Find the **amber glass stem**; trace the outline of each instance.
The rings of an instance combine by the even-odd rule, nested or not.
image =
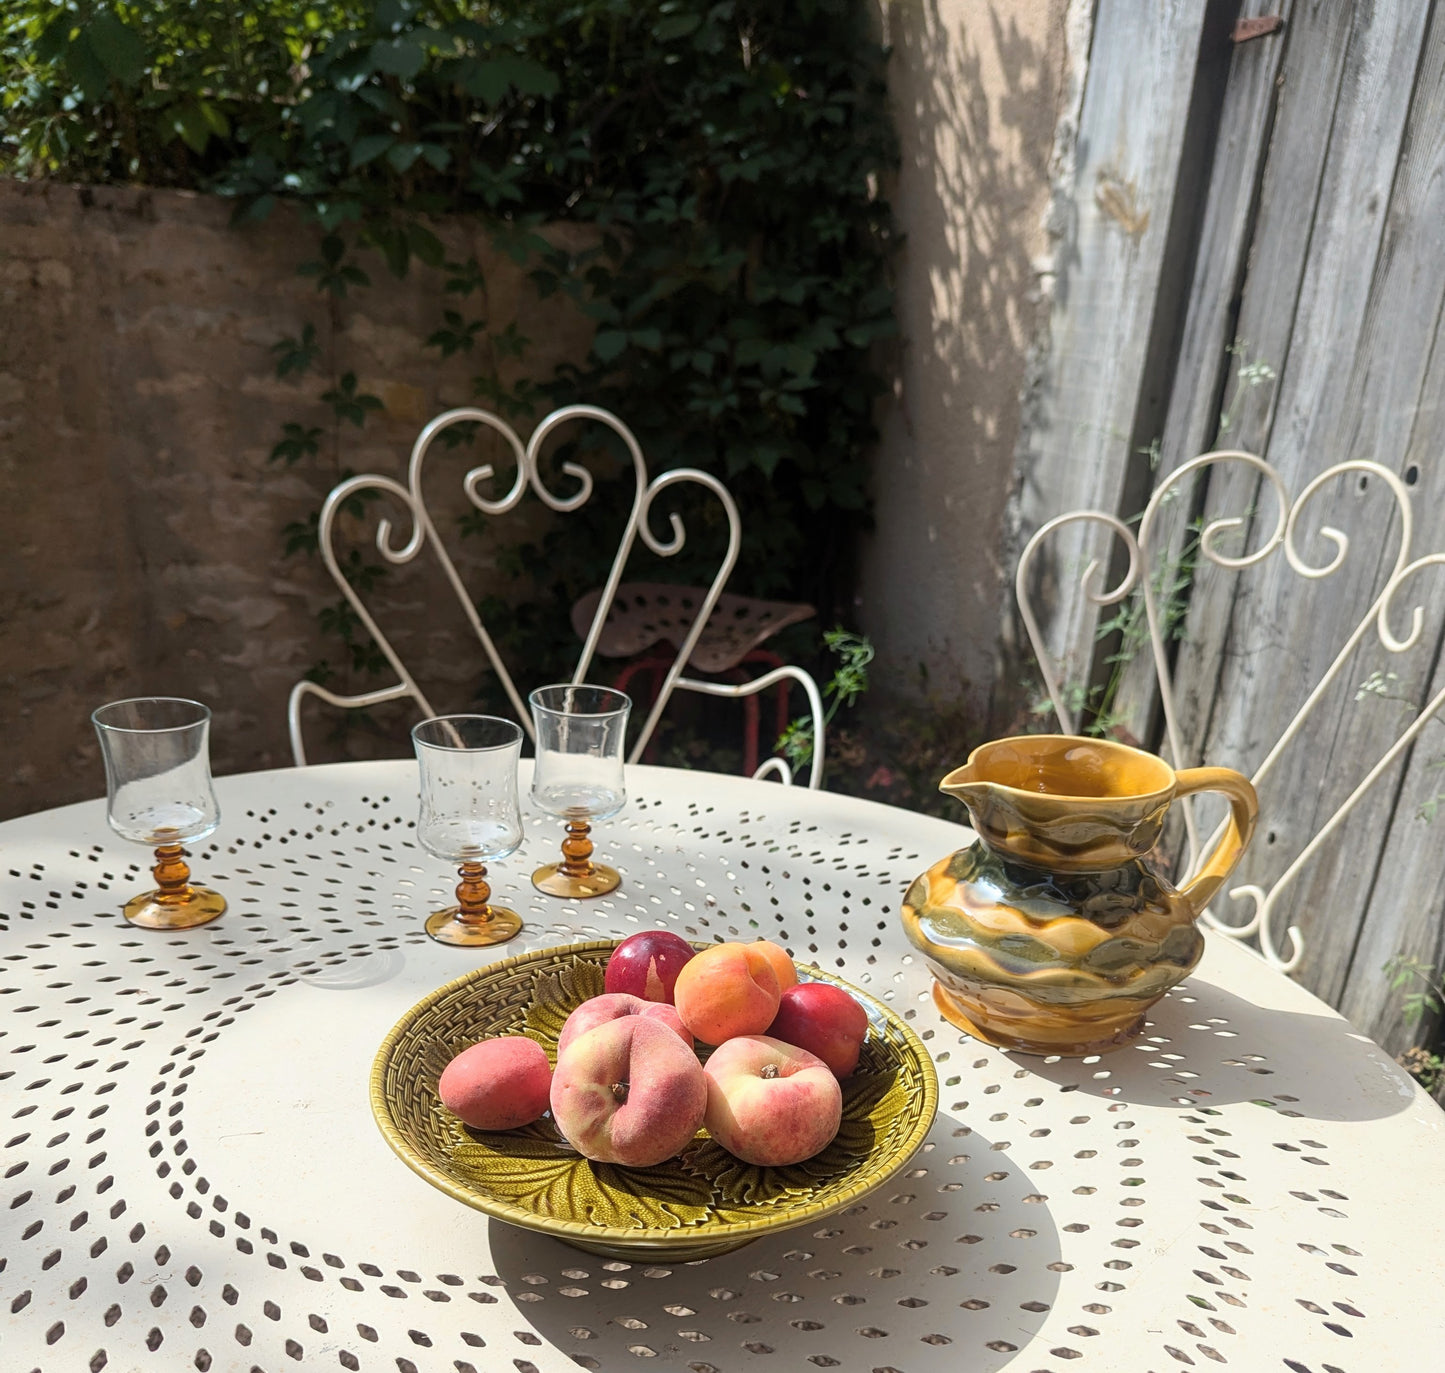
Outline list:
[[[568,878],[580,878],[588,876],[594,871],[591,856],[595,848],[590,839],[590,824],[584,819],[572,818],[567,821],[566,834],[561,846],[563,857],[560,869]]]
[[[161,903],[176,904],[186,901],[191,895],[189,884],[190,870],[184,859],[184,850],[180,844],[164,844],[157,846],[155,853],[156,860],[153,870],[158,889],[155,899]]]
[[[491,917],[490,899],[491,889],[485,878],[486,868],[480,861],[468,860],[460,865],[459,872],[461,879],[455,891],[459,905],[457,919],[463,923],[476,924],[485,924]]]

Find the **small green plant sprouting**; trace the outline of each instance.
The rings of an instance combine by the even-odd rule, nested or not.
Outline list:
[[[1436,791],[1433,795],[1420,805],[1416,813],[1416,818],[1431,824],[1436,818],[1441,804],[1445,799],[1445,792]],[[1430,760],[1426,766],[1428,770],[1436,770],[1445,769],[1445,756],[1440,756]]]
[[[1357,687],[1354,699],[1357,703],[1372,695],[1384,700],[1392,700],[1413,706],[1413,702],[1399,695],[1394,689],[1400,680],[1397,673],[1374,669]]]
[[[269,460],[273,462],[283,461],[289,468],[304,457],[318,455],[323,431],[320,427],[308,426],[293,422],[286,422],[283,426],[283,438],[272,447]]]
[[[1435,967],[1414,955],[1396,954],[1384,964],[1383,971],[1389,980],[1389,986],[1392,991],[1404,991],[1400,1004],[1406,1020],[1411,1025],[1417,1025],[1426,1014],[1436,1014],[1440,1012],[1445,991]]]
[[[1106,682],[1088,689],[1077,683],[1064,688],[1065,704],[1076,719],[1087,711],[1092,718],[1082,727],[1087,735],[1102,736],[1115,732],[1125,721],[1125,714],[1116,709],[1116,701],[1128,667],[1149,642],[1148,623],[1142,588],[1118,606],[1113,615],[1098,624],[1095,634],[1096,641],[1118,634],[1118,645],[1103,661],[1110,668]],[[1177,557],[1166,557],[1151,576],[1151,589],[1159,620],[1161,637],[1165,642],[1182,640],[1185,635],[1189,592],[1198,564],[1202,523],[1195,521],[1189,527],[1189,536]],[[1033,714],[1046,714],[1053,708],[1046,697],[1040,697],[1031,706]]]
[[[1421,703],[1398,690],[1400,678],[1395,672],[1376,669],[1370,672],[1357,688],[1353,699],[1357,702],[1373,697],[1379,700],[1397,703],[1402,713],[1414,714],[1420,710]],[[1445,758],[1431,763],[1431,767],[1445,765]]]
[[[364,270],[345,259],[346,242],[338,233],[328,233],[322,238],[320,246],[321,258],[304,262],[296,269],[299,275],[317,277],[317,289],[328,292],[335,297],[347,296],[349,286],[370,286],[370,278]]]
[[[1077,682],[1069,682],[1062,689],[1063,707],[1076,720],[1087,711],[1091,718],[1083,728],[1085,734],[1097,737],[1109,735],[1125,724],[1125,715],[1121,712],[1114,712],[1105,706],[1104,699],[1109,690],[1108,685],[1098,685],[1088,688]],[[1042,687],[1033,686],[1029,709],[1031,715],[1041,717],[1055,713],[1054,703]]]
[[[1402,712],[1417,712],[1420,708],[1419,703],[1395,690],[1399,681],[1398,674],[1377,669],[1370,672],[1357,688],[1353,699],[1358,703],[1369,697],[1398,703]],[[1418,807],[1415,818],[1428,823],[1434,821],[1445,798],[1445,791],[1437,790]],[[1445,768],[1445,754],[1430,760],[1425,766],[1427,771],[1438,771]]]
[[[826,647],[840,659],[838,665],[822,692],[825,703],[824,725],[830,724],[840,709],[852,706],[868,688],[868,667],[875,655],[875,650],[869,639],[838,627],[824,633]],[[813,723],[810,715],[792,721],[777,742],[776,749],[796,770],[812,762],[814,744]]]
[[[1079,682],[1069,682],[1061,689],[1064,700],[1060,703],[1068,712],[1076,716],[1087,707],[1091,698],[1096,699],[1101,688],[1095,687],[1092,692]],[[1046,716],[1056,711],[1056,704],[1043,686],[1037,683],[1031,683],[1029,713],[1033,716]]]
[[[1237,359],[1234,390],[1227,407],[1220,413],[1219,426],[1220,436],[1227,435],[1239,418],[1239,414],[1248,393],[1257,387],[1272,383],[1278,375],[1271,365],[1262,360],[1250,361],[1248,342],[1237,340],[1226,349],[1227,353]]]
[[[1398,680],[1397,674],[1391,673],[1385,673],[1376,668],[1358,685],[1354,698],[1357,703],[1369,695],[1385,696],[1389,688],[1389,683]]]
[[[1414,955],[1396,954],[1383,965],[1391,991],[1403,992],[1400,1003],[1405,1020],[1413,1028],[1428,1014],[1439,1014],[1445,999],[1445,989],[1434,965]],[[1425,1091],[1433,1093],[1445,1078],[1445,1058],[1426,1047],[1416,1046],[1406,1050],[1397,1060]]]

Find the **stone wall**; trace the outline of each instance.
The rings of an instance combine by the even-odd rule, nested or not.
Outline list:
[[[186,193],[0,182],[0,700],[0,818],[100,794],[105,782],[88,713],[99,703],[141,693],[192,696],[213,707],[212,760],[217,774],[289,764],[284,705],[291,685],[323,656],[337,657],[318,629],[317,611],[337,596],[316,559],[283,555],[282,527],[307,517],[345,469],[401,475],[420,424],[441,409],[470,400],[475,361],[461,355],[445,362],[422,346],[448,304],[439,275],[419,266],[402,282],[368,260],[374,287],[335,302],[294,269],[316,253],[316,234],[284,210],[262,225],[232,228],[228,203]],[[417,671],[438,709],[465,709],[480,678],[480,656],[435,570],[416,565],[389,581],[383,623],[419,654]],[[514,319],[531,345],[510,372],[548,378],[560,361],[584,357],[591,326],[560,298],[538,301],[522,268],[495,252],[481,227],[456,222],[439,228],[452,259],[475,253],[486,271],[491,318],[499,327]],[[336,422],[318,394],[348,370],[385,404],[361,429]],[[323,350],[311,375],[277,379],[271,345],[313,323]],[[322,427],[322,453],[291,468],[267,460],[286,420]],[[452,544],[470,586],[497,591],[493,545],[474,538]],[[434,454],[432,464],[456,478],[480,455]],[[325,721],[307,731],[314,759],[328,756]],[[351,754],[371,747],[364,736],[348,741]]]

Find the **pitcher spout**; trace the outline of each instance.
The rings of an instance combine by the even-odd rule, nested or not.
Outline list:
[[[999,740],[976,749],[965,764],[944,776],[939,789],[967,806],[972,826],[989,847],[1017,861],[1059,872],[1096,872],[1142,856],[1156,845],[1172,792],[1173,772],[1158,758],[1113,742],[1069,736],[1037,735]]]
[[[972,811],[976,807],[981,807],[990,795],[997,790],[996,785],[978,777],[972,761],[949,772],[939,783],[939,791],[961,802]]]

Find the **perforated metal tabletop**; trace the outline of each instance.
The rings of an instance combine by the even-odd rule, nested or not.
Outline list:
[[[903,938],[896,910],[911,877],[968,838],[963,827],[862,801],[717,775],[632,767],[628,809],[597,829],[598,853],[625,874],[615,894],[573,907],[534,893],[527,876],[559,838],[556,822],[531,813],[523,850],[490,869],[498,897],[524,913],[524,934],[498,951],[445,949],[424,937],[420,921],[456,878],[412,843],[417,768],[401,762],[313,767],[220,779],[221,829],[192,853],[195,876],[227,893],[232,909],[213,925],[175,935],[131,929],[118,914],[121,901],[147,884],[147,852],[110,834],[100,800],[0,825],[0,1172],[0,1370],[441,1370],[686,1369],[701,1373],[820,1368],[872,1373],[1208,1367],[1353,1373],[1432,1366],[1441,1346],[1445,1117],[1374,1043],[1238,945],[1214,938],[1197,973],[1158,1006],[1141,1041],[1099,1061],[1050,1061],[986,1049],[944,1022],[931,1006],[928,972]],[[767,936],[889,1001],[934,1052],[942,1092],[939,1118],[910,1171],[827,1224],[760,1240],[724,1258],[673,1266],[608,1262],[461,1207],[412,1174],[387,1148],[370,1117],[366,1084],[374,1050],[396,1019],[426,992],[492,957],[658,925],[697,939]]]

